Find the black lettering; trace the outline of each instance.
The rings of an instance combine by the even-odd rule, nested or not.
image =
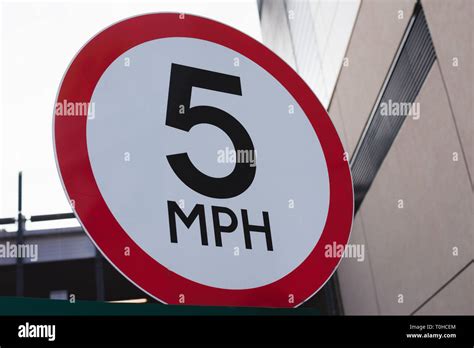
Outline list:
[[[238,224],[236,215],[232,211],[231,209],[223,207],[216,206],[212,206],[212,213],[214,229],[215,238],[216,246],[222,247],[222,238],[221,233],[224,232],[228,233],[232,232],[236,229]],[[220,224],[219,213],[224,213],[228,215],[231,219],[231,223],[227,226],[223,226]]]
[[[168,211],[170,230],[170,237],[172,243],[178,243],[177,237],[176,214],[186,226],[188,230],[199,215],[200,230],[201,232],[201,241],[202,245],[208,245],[207,229],[206,226],[204,205],[197,203],[189,215],[190,216],[186,216],[177,203],[173,201],[167,201],[168,205]]]
[[[261,232],[265,233],[267,248],[268,251],[273,251],[273,247],[272,242],[270,225],[268,212],[262,212],[264,221],[264,226],[250,225],[248,219],[248,215],[247,210],[243,209],[241,210],[242,214],[243,228],[244,231],[245,245],[247,249],[252,249],[252,246],[250,232]]]

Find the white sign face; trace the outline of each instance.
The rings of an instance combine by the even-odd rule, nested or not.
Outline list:
[[[95,118],[87,123],[87,147],[94,175],[105,201],[120,225],[139,246],[158,262],[173,271],[189,279],[209,286],[233,289],[255,288],[276,281],[295,269],[310,253],[318,241],[325,224],[329,203],[329,184],[327,168],[321,146],[307,117],[287,90],[264,69],[236,52],[212,42],[190,38],[165,38],[146,42],[129,50],[115,60],[102,75],[94,91],[91,101],[95,106]],[[252,140],[254,151],[236,153],[232,140],[221,128],[206,122],[192,127],[189,132],[165,125],[172,63],[209,72],[209,82],[215,73],[237,76],[240,81],[242,96],[192,86],[190,107],[209,106],[222,110],[240,123]],[[249,187],[241,194],[226,199],[211,197],[196,191],[177,177],[166,156],[186,152],[193,166],[210,177],[223,178],[231,174],[238,159],[255,169],[255,175]],[[204,205],[208,245],[203,247],[198,220],[189,228],[177,218],[177,243],[171,243],[168,201],[180,203],[182,211],[188,216],[197,203]],[[222,206],[231,210],[238,224],[234,232],[221,232],[222,245],[217,246],[211,206]],[[268,232],[250,232],[252,248],[246,248],[241,209],[247,210],[249,224],[264,226],[263,211],[268,213]],[[220,224],[227,226],[231,219],[228,212],[219,214]],[[271,237],[273,250],[268,250],[266,235]],[[193,117],[200,118],[205,113],[197,111]],[[186,119],[187,115],[178,113],[176,117]],[[293,112],[289,114],[289,105],[295,106]],[[234,67],[234,59],[238,59],[239,65]],[[126,58],[130,66],[123,66]]]
[[[58,164],[66,190],[85,229],[107,258],[126,276],[145,291],[166,303],[221,305],[294,306],[305,300],[322,286],[335,269],[340,258],[324,259],[324,246],[333,243],[346,244],[352,219],[352,190],[348,165],[344,160],[342,146],[324,110],[309,89],[289,67],[267,49],[243,34],[221,24],[193,16],[182,18],[177,14],[155,14],[130,19],[112,26],[90,41],[76,57],[64,79],[58,97],[55,118],[55,135]],[[89,107],[86,113],[72,110],[78,118],[64,117],[68,108],[81,103]],[[98,62],[86,73],[80,74],[92,55]],[[135,33],[131,41],[120,36],[120,32]],[[169,29],[144,29],[149,23]]]

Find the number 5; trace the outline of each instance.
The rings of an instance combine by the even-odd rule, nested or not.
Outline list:
[[[172,63],[166,117],[166,125],[188,132],[194,126],[200,124],[210,124],[224,131],[231,140],[237,155],[241,149],[253,154],[254,146],[248,133],[239,121],[223,110],[210,106],[198,106],[190,107],[192,87],[197,87],[215,91],[233,94],[241,96],[241,86],[239,77]],[[215,198],[229,198],[237,196],[245,191],[252,184],[257,169],[249,163],[236,163],[233,172],[224,177],[211,177],[198,170],[191,161],[187,153],[181,153],[166,156],[172,169],[182,182],[195,191],[207,196]],[[184,109],[184,114],[180,114],[179,109]]]

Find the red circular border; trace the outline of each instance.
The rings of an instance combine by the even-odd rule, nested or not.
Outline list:
[[[197,16],[187,15],[182,19],[178,13],[159,13],[139,16],[122,21],[104,30],[88,42],[76,56],[65,74],[57,98],[57,102],[89,102],[96,85],[105,70],[118,57],[135,46],[151,40],[170,37],[187,37],[206,40],[229,48],[247,57],[263,68],[282,84],[299,104],[309,119],[321,144],[329,171],[330,199],[327,220],[319,241],[308,257],[294,270],[282,278],[270,284],[252,289],[234,290],[211,287],[186,279],[163,266],[142,250],[121,227],[107,206],[95,181],[88,154],[86,136],[87,117],[74,117],[54,116],[54,133],[56,157],[65,189],[70,199],[74,201],[75,211],[86,231],[109,261],[136,285],[151,295],[168,304],[179,304],[179,295],[184,293],[186,305],[257,306],[262,307],[294,307],[302,303],[322,287],[336,269],[340,258],[325,258],[323,249],[328,243],[347,244],[353,218],[353,196],[352,183],[348,162],[343,159],[344,150],[337,134],[325,110],[311,90],[291,67],[262,44],[237,30],[223,24]],[[130,247],[130,256],[124,257],[124,247]],[[291,294],[294,298],[294,304],[289,299]]]

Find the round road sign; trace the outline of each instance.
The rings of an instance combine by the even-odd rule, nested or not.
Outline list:
[[[164,13],[139,16],[114,24],[91,39],[75,57],[63,78],[56,101],[54,117],[54,135],[57,164],[64,187],[77,217],[92,240],[110,262],[135,285],[160,301],[171,304],[286,307],[298,306],[319,290],[334,272],[342,255],[329,249],[347,245],[353,214],[353,195],[350,171],[340,140],[326,112],[308,86],[286,63],[259,42],[232,28],[211,20],[191,15]]]

